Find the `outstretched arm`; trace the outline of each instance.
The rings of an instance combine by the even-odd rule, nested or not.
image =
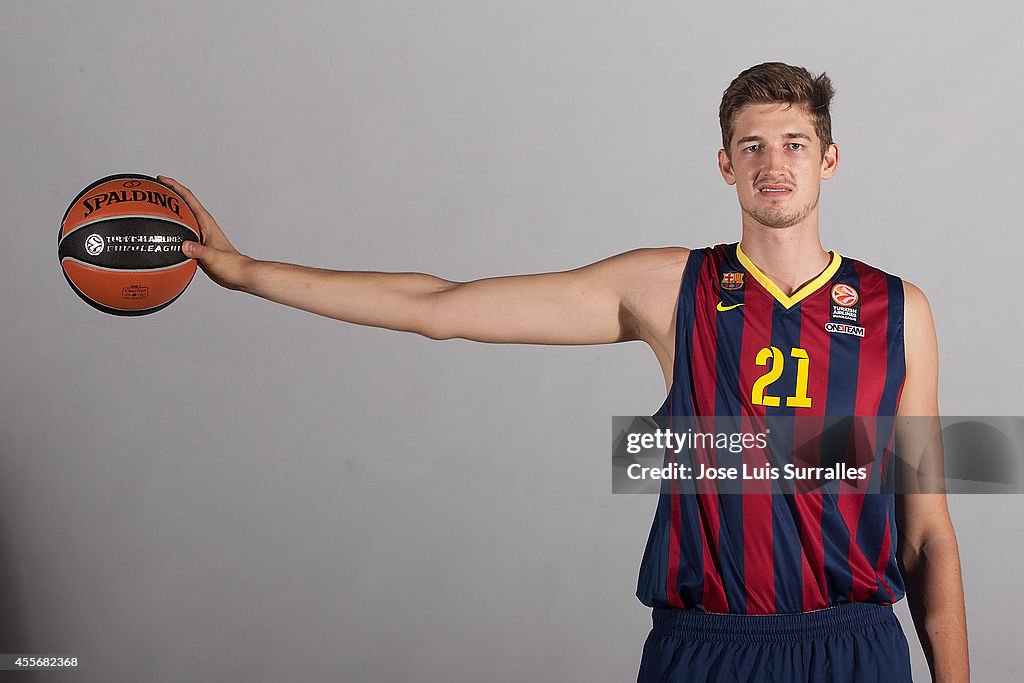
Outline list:
[[[968,645],[961,568],[956,537],[948,512],[945,493],[941,493],[942,469],[941,435],[938,425],[937,385],[938,357],[934,326],[928,302],[921,290],[906,282],[905,287],[905,339],[907,372],[899,407],[900,425],[897,432],[903,472],[903,491],[897,498],[897,521],[899,533],[898,559],[906,581],[909,606],[934,681],[941,683],[966,683],[969,679]]]
[[[453,282],[427,274],[328,270],[246,258],[231,244],[215,220],[188,188],[163,175],[158,178],[181,194],[199,220],[204,243],[185,242],[184,254],[198,260],[201,268],[218,284],[300,309],[351,323],[412,332],[434,339],[462,338],[481,342],[551,344],[597,344],[642,339],[648,341],[657,334],[650,316],[656,307],[650,303],[652,278],[665,279],[665,273],[678,272],[687,250],[679,248],[634,250],[570,271],[490,278],[467,282]]]

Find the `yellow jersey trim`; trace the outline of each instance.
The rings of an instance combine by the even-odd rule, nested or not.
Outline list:
[[[830,262],[823,272],[801,287],[791,295],[787,295],[756,266],[742,250],[738,242],[736,249],[736,255],[742,266],[780,303],[787,309],[791,308],[804,299],[817,291],[830,280],[838,271],[841,265],[841,256],[835,251],[830,252],[831,258]]]

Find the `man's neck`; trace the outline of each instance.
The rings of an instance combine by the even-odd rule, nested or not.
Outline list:
[[[788,296],[823,272],[830,262],[830,254],[824,250],[821,244],[816,220],[807,220],[787,228],[768,228],[744,215],[741,247],[746,256],[773,282]]]

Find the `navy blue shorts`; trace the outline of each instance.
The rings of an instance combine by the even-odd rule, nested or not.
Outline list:
[[[759,683],[912,683],[908,643],[891,606],[868,603],[851,603],[800,614],[754,616],[708,613],[696,610],[654,609],[653,628],[645,644],[637,683]]]

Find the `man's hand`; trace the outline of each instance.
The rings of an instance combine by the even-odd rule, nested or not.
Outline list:
[[[196,217],[201,230],[202,244],[186,240],[182,245],[182,251],[186,256],[196,259],[203,270],[214,282],[229,289],[237,290],[243,287],[245,272],[252,260],[240,253],[230,242],[213,217],[189,189],[173,179],[159,174],[156,179],[172,188],[183,198]]]

